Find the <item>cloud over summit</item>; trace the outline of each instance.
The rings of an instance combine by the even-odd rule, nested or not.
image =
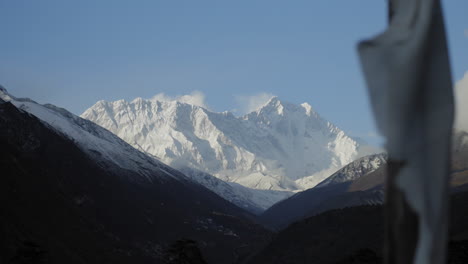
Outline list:
[[[197,91],[193,91],[193,92],[187,95],[185,95],[169,96],[163,93],[156,94],[156,95],[151,98],[151,100],[158,101],[163,101],[167,102],[172,101],[178,101],[178,102],[190,104],[198,106],[209,109],[205,101],[205,96],[203,92]]]
[[[264,92],[249,96],[236,96],[236,101],[239,106],[239,110],[241,114],[246,114],[252,112],[256,110],[268,102],[274,95],[270,93],[267,93]]]

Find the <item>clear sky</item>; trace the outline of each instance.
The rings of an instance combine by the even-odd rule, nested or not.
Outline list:
[[[234,110],[239,115],[246,111],[247,102],[255,102],[271,94],[293,103],[309,102],[320,114],[346,131],[372,142],[375,129],[356,53],[357,40],[371,37],[386,28],[386,0],[306,0],[302,1],[250,0],[186,0],[157,0],[139,1],[95,0],[87,1],[55,0],[1,0],[0,5],[0,81],[14,96],[31,98],[41,103],[52,103],[79,114],[99,100],[131,99],[138,97],[148,98],[160,93],[172,96],[187,94],[198,91],[204,94],[206,104],[214,111]],[[454,78],[458,81],[468,69],[468,0],[444,0]]]

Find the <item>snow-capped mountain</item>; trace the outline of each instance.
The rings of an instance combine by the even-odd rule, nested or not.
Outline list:
[[[77,143],[78,146],[89,155],[98,160],[101,165],[114,169],[135,171],[145,179],[131,179],[135,181],[147,180],[151,181],[155,180],[154,173],[156,171],[164,172],[164,174],[179,180],[185,180],[187,178],[173,175],[174,170],[165,164],[137,150],[115,135],[92,122],[74,115],[62,108],[49,104],[41,105],[27,98],[17,98],[9,94],[4,87],[0,87],[0,99],[11,103],[18,108],[35,116],[58,132]],[[164,178],[156,178],[160,181],[164,181]]]
[[[387,158],[387,153],[382,153],[380,154],[376,154],[363,157],[352,162],[323,181],[316,186],[318,188],[332,185],[351,181],[355,180],[378,169],[384,164],[386,164]]]
[[[0,220],[2,244],[9,246],[0,248],[0,260],[15,260],[24,246],[32,247],[33,252],[45,252],[43,262],[70,263],[82,263],[84,258],[87,263],[163,263],[168,258],[164,255],[172,250],[170,245],[184,237],[198,242],[209,263],[233,263],[233,257],[242,259],[261,247],[269,233],[256,223],[253,215],[229,202],[172,168],[134,148],[112,133],[88,120],[80,118],[63,109],[50,105],[40,105],[29,99],[20,99],[10,96],[0,85],[0,158],[2,182],[0,186],[0,207],[3,213]],[[238,251],[239,244],[243,247],[242,252]]]
[[[37,117],[55,130],[59,132],[75,142],[86,152],[105,167],[122,171],[128,170],[136,172],[143,177],[141,179],[132,177],[131,181],[154,180],[155,172],[159,171],[162,174],[176,179],[180,181],[193,181],[200,184],[213,191],[217,194],[238,206],[256,214],[260,213],[271,205],[271,200],[281,200],[289,196],[289,192],[269,190],[256,191],[238,184],[233,184],[225,182],[209,174],[187,167],[179,167],[180,170],[185,172],[188,175],[184,175],[156,159],[143,153],[131,146],[116,135],[88,120],[76,116],[64,109],[49,104],[43,105],[37,103],[29,99],[12,97],[6,90],[0,86],[0,100],[5,101],[9,101],[17,107]],[[165,178],[158,177],[157,181],[164,181]]]
[[[257,110],[242,117],[237,117],[229,112],[217,113],[202,107],[174,100],[143,99],[138,98],[130,102],[123,100],[113,102],[99,101],[80,116],[98,124],[114,133],[133,146],[158,158],[165,163],[177,169],[187,167],[213,175],[227,182],[240,184],[251,189],[272,190],[292,192],[313,187],[334,172],[357,158],[373,152],[372,148],[362,145],[329,122],[320,117],[308,103],[297,105],[281,101],[276,97],[272,97],[268,102]],[[269,206],[286,196],[277,196],[270,198]]]

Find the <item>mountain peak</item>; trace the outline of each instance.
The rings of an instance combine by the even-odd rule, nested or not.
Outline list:
[[[140,103],[146,100],[141,97],[137,97],[130,102],[132,103]]]
[[[306,102],[302,103],[301,106],[305,109],[306,113],[306,115],[310,116],[312,113],[316,113],[315,112],[310,104]]]
[[[263,113],[275,113],[279,115],[284,115],[285,110],[286,111],[295,111],[299,108],[298,106],[291,103],[285,101],[281,101],[278,96],[273,96],[262,106],[255,111],[254,112],[258,114]]]
[[[268,114],[273,113],[278,115],[283,116],[287,113],[300,113],[304,114],[308,116],[319,116],[314,110],[310,104],[306,102],[299,105],[280,100],[277,96],[273,96],[263,105],[255,111],[254,110],[255,115],[264,114]]]
[[[150,99],[149,98],[150,101],[169,102],[178,102],[183,104],[187,104],[200,107],[207,109],[209,109],[205,102],[205,95],[201,92],[197,91],[193,91],[192,93],[184,95],[173,96],[169,96],[163,93],[161,93],[157,94]]]
[[[265,105],[275,105],[279,103],[281,103],[281,102],[278,96],[272,96],[266,103]]]
[[[270,98],[263,103],[258,105],[255,109],[251,111],[246,113],[246,115],[251,115],[249,114],[257,113],[257,114],[263,110],[261,109],[269,108],[273,108],[278,105],[282,103],[281,102],[277,96],[271,96]]]
[[[0,85],[0,99],[2,99],[4,101],[10,101],[15,98],[13,97],[12,97],[4,87]]]

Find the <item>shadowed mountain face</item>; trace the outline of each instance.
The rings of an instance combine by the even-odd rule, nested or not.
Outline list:
[[[262,244],[269,233],[252,222],[249,214],[199,185],[187,179],[180,173],[165,167],[152,171],[145,170],[146,178],[137,171],[118,167],[97,158],[107,153],[96,153],[92,156],[74,141],[34,116],[3,100],[0,104],[0,166],[1,170],[0,199],[0,263],[163,263],[163,256],[167,256],[176,241],[193,240],[208,263],[229,263],[240,261]],[[197,252],[191,243],[188,252]]]
[[[383,202],[383,183],[385,168],[384,164],[386,157],[383,153],[364,157],[349,164],[325,180],[316,187],[299,193],[274,205],[261,215],[262,222],[271,228],[278,229],[284,228],[292,222],[332,209],[368,204],[379,204]]]
[[[319,264],[370,263],[377,264],[382,262],[382,251],[384,230],[383,223],[383,212],[381,205],[363,206],[332,210],[295,223],[278,233],[271,243],[249,262],[255,264],[281,264],[286,263],[290,264],[309,263]],[[450,233],[451,242],[449,248],[449,263],[468,263],[467,247],[468,243],[468,200],[467,185],[465,185],[465,191],[452,194]]]
[[[262,222],[268,226],[275,229],[281,229],[296,221],[303,219],[328,210],[361,205],[370,205],[381,204],[384,199],[384,187],[386,168],[386,154],[378,154],[364,157],[349,164],[329,177],[314,188],[298,193],[293,196],[274,205],[263,213],[261,217]],[[460,186],[468,183],[468,133],[464,132],[458,132],[454,134],[454,145],[452,159],[452,166],[451,185],[454,191]]]

